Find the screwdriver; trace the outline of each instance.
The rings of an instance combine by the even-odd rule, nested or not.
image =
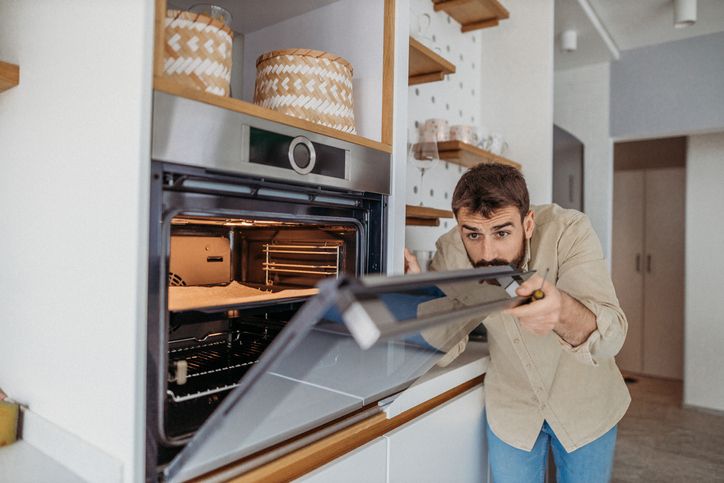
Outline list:
[[[531,296],[529,300],[529,303],[538,300],[542,299],[546,296],[545,295],[542,290],[543,287],[549,271],[549,269],[547,269],[544,275],[542,283],[540,289],[536,290]]]

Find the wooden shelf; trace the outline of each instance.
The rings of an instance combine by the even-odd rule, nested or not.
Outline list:
[[[19,84],[19,66],[12,64],[7,63],[0,61],[0,92],[3,92]]]
[[[415,85],[443,80],[445,75],[455,73],[456,67],[441,56],[411,37],[409,39],[409,62],[408,85]]]
[[[470,144],[464,143],[460,141],[447,141],[438,143],[438,154],[440,159],[469,168],[481,163],[488,162],[496,162],[512,166],[520,170],[521,165],[501,156],[494,154]]]
[[[345,132],[306,120],[292,117],[279,112],[236,99],[204,92],[167,79],[155,77],[153,81],[154,90],[202,102],[208,104],[280,123],[356,144],[368,147],[388,153],[392,153],[392,146],[362,137],[358,135]]]
[[[454,216],[452,211],[431,208],[419,206],[406,205],[406,225],[427,226],[439,226],[439,218],[453,218]]]
[[[461,30],[463,33],[474,30],[497,26],[500,20],[509,18],[509,12],[496,0],[432,0],[434,4],[434,11],[444,11],[461,24]]]

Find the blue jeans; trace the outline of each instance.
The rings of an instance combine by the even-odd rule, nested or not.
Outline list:
[[[551,445],[556,466],[557,479],[558,483],[603,483],[610,482],[612,471],[617,430],[617,425],[594,441],[570,453],[566,452],[547,422],[544,422],[538,437],[531,451],[520,450],[502,441],[491,431],[486,419],[486,423],[489,457],[494,483],[544,483],[548,452]]]

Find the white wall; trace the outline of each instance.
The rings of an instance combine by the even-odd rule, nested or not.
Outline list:
[[[342,0],[332,4],[244,36],[244,71],[242,100],[253,102],[257,58],[267,52],[280,49],[297,48],[318,50],[340,56],[349,62],[354,70],[352,77],[356,134],[377,141],[381,140],[382,96],[382,73],[383,52],[384,0]],[[360,39],[364,39],[364,49],[359,48]]]
[[[73,2],[24,1],[0,3],[0,60],[20,65],[20,85],[0,95],[0,137],[2,172],[0,176],[0,240],[2,267],[0,271],[0,386],[13,398],[28,405],[31,410],[123,464],[125,482],[141,480],[142,463],[145,342],[145,284],[147,256],[148,189],[153,23],[153,1],[77,0]],[[56,456],[62,465],[79,457],[67,446]]]
[[[712,34],[622,52],[620,60],[611,65],[611,101],[611,136],[616,139],[639,139],[647,137],[662,137],[683,132],[710,132],[724,129],[724,110],[722,104],[724,91],[724,32]]]
[[[436,118],[447,120],[450,126],[459,125],[468,125],[476,128],[479,134],[486,125],[481,116],[483,98],[488,97],[488,93],[481,92],[482,72],[482,54],[481,31],[461,33],[460,24],[444,12],[435,12],[433,3],[428,0],[411,0],[409,13],[412,18],[428,14],[431,19],[430,27],[424,32],[419,40],[457,67],[456,72],[447,76],[441,81],[416,85],[408,87],[407,131],[411,142],[416,143],[420,141],[419,132],[427,119]],[[440,161],[430,169],[425,169],[424,173],[408,159],[406,165],[406,204],[450,211],[453,191],[465,168],[456,164]],[[414,252],[425,251],[428,258],[434,252],[436,239],[456,225],[453,218],[442,218],[438,227],[408,226],[405,230],[407,248]]]
[[[405,237],[405,194],[407,182],[406,170],[407,148],[407,117],[408,101],[407,94],[409,55],[409,31],[406,27],[409,21],[409,0],[395,0],[395,35],[394,58],[393,123],[393,147],[391,173],[391,195],[388,200],[387,252],[387,274],[402,274],[404,270],[404,262],[403,255],[406,242]]]
[[[613,165],[612,142],[609,136],[609,100],[610,94],[609,77],[609,64],[605,63],[557,71],[555,72],[554,93],[554,123],[577,137],[584,145],[584,210],[588,216],[602,244],[605,256],[610,260],[611,252],[612,203],[613,189]]]
[[[482,70],[482,120],[492,132],[500,132],[510,146],[504,156],[520,163],[528,185],[532,204],[550,203],[552,196],[553,69],[554,24],[553,20],[554,0],[506,0],[503,5],[510,13],[510,18],[501,22],[498,27],[481,30],[481,40],[483,47]]]
[[[694,406],[724,411],[724,366],[721,355],[724,344],[724,299],[720,295],[721,275],[724,271],[724,226],[718,213],[724,203],[724,132],[706,135],[690,136],[688,141],[687,158],[686,235],[686,270],[685,347],[684,404]]]
[[[552,192],[553,59],[553,0],[530,2],[522,0],[509,0],[504,4],[511,17],[492,28],[462,34],[458,23],[443,12],[433,12],[432,3],[421,0],[413,0],[410,6],[415,13],[429,13],[432,17],[432,24],[423,42],[440,49],[440,54],[456,65],[456,73],[447,76],[444,81],[410,87],[408,93],[408,130],[414,141],[417,134],[415,122],[423,123],[428,118],[446,118],[451,125],[468,124],[489,132],[502,134],[509,147],[503,152],[503,156],[521,164],[530,192],[532,203],[550,203]],[[465,169],[454,164],[442,162],[421,176],[420,171],[408,162],[407,203],[449,210],[455,185]],[[406,227],[406,246],[411,250],[434,251],[436,239],[455,225],[454,219],[441,219],[440,227]]]

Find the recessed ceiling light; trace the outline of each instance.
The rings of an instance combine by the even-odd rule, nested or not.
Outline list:
[[[565,52],[572,52],[577,50],[577,32],[574,30],[564,30],[561,35],[561,50]]]
[[[674,10],[675,14],[674,19],[674,27],[678,29],[693,25],[696,21],[697,5],[697,0],[674,0]]]

